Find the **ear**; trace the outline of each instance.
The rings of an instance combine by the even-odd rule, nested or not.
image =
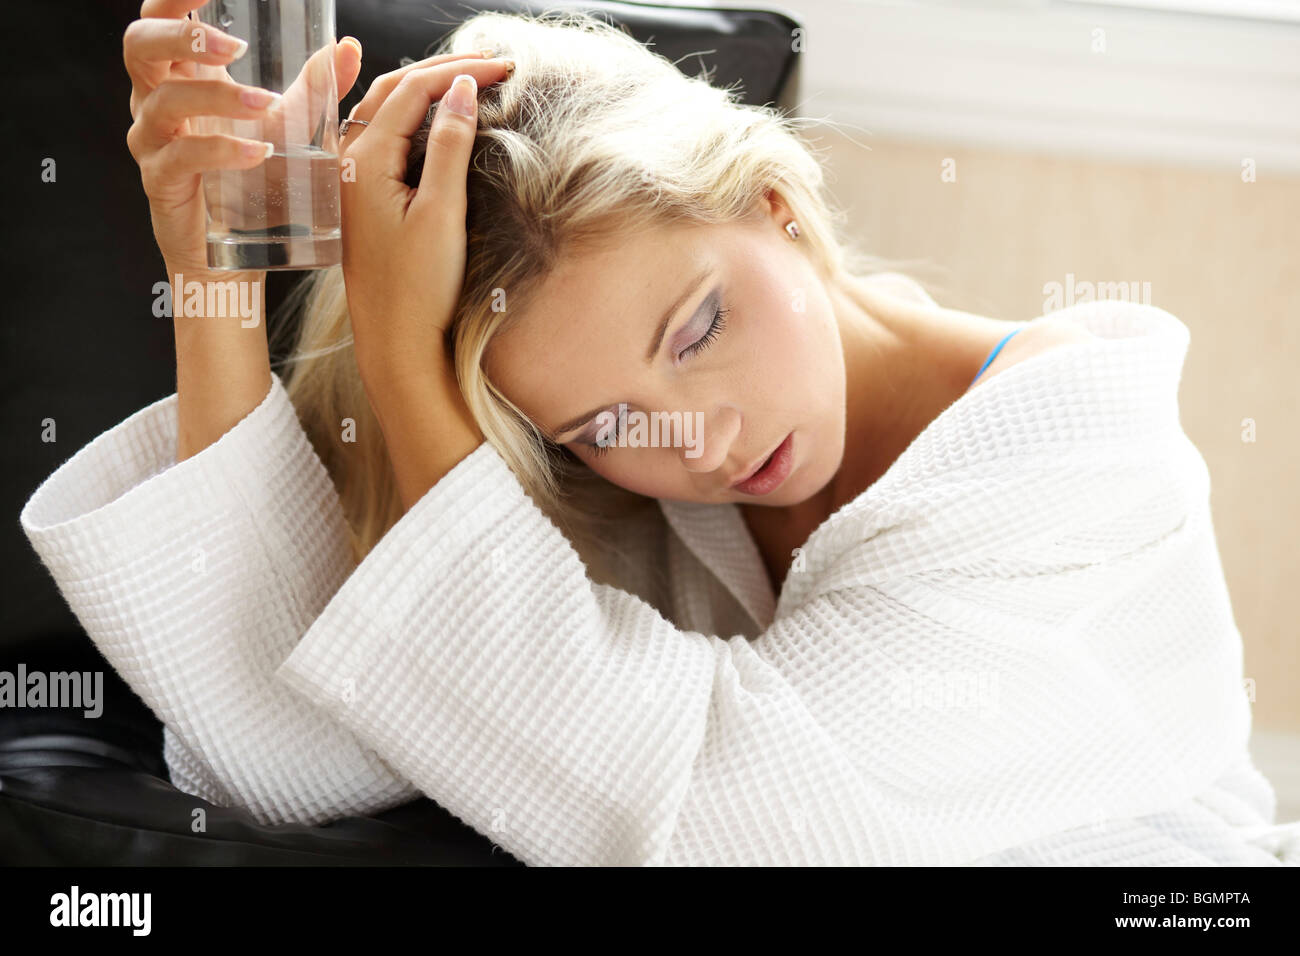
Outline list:
[[[775,188],[769,188],[766,192],[763,200],[764,210],[771,219],[782,226],[793,217],[791,211]]]

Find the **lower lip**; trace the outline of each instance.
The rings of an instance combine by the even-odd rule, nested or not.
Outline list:
[[[734,486],[734,490],[753,496],[761,496],[770,493],[782,484],[790,473],[792,464],[792,431],[784,440],[765,465],[750,478]]]

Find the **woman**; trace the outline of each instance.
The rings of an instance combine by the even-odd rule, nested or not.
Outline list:
[[[314,275],[288,381],[271,372],[265,335],[215,321],[177,320],[178,389],[83,448],[32,495],[22,526],[99,648],[164,722],[167,765],[180,789],[271,821],[319,822],[427,795],[528,864],[982,863],[1292,863],[1294,830],[1273,826],[1273,791],[1249,761],[1240,649],[1209,521],[1205,465],[1178,425],[1176,393],[1188,330],[1160,309],[1098,302],[1021,324],[942,310],[902,277],[857,277],[831,228],[818,164],[773,111],[744,107],[596,20],[481,15],[462,24],[441,54],[378,79],[354,112],[343,143],[357,177],[343,186],[344,266]],[[235,142],[188,135],[189,114],[253,115],[229,84],[189,84],[174,22],[195,0],[149,0],[125,41],[134,88],[131,137],[169,274],[203,275],[202,169],[253,166]],[[626,442],[631,412],[699,415],[699,443]],[[358,75],[359,44],[339,46],[340,95]],[[462,73],[483,87],[461,100],[451,81]],[[474,51],[504,49],[518,68]]]

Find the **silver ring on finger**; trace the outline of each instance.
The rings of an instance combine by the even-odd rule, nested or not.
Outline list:
[[[348,118],[342,121],[339,128],[339,135],[340,139],[346,136],[348,130],[351,125],[368,126],[369,121]]]

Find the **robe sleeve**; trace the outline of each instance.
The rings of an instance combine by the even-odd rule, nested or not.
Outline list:
[[[176,463],[177,408],[175,394],[142,409],[89,443],[44,481],[21,511],[20,525],[92,642],[164,724],[164,754],[174,785],[213,803],[245,807],[262,822],[317,823],[349,814],[368,814],[418,797],[420,792],[352,732],[276,681],[275,672],[355,566],[335,489],[300,424],[278,376],[263,402],[214,443],[183,462]]]

